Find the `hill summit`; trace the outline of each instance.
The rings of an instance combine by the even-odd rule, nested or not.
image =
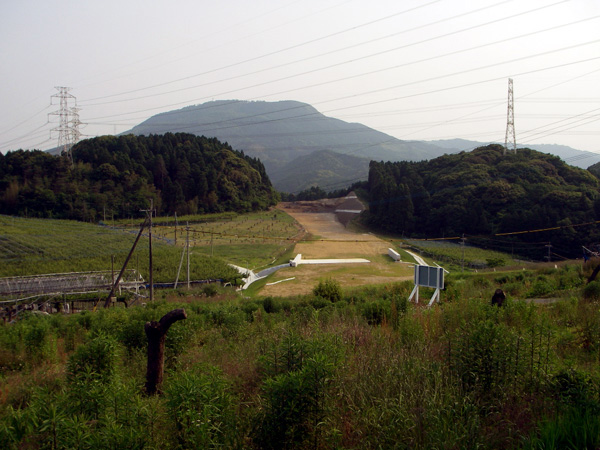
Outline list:
[[[419,161],[433,158],[445,153],[444,149],[422,142],[403,141],[358,123],[350,123],[323,115],[310,105],[295,101],[264,102],[232,100],[228,101],[214,101],[155,115],[127,132],[138,135],[162,134],[168,132],[183,132],[210,137],[215,137],[250,156],[260,158],[276,188],[283,191],[301,190],[314,185],[325,185],[346,180],[348,185],[358,177],[367,178],[367,161],[372,160],[399,161],[404,160]],[[328,155],[329,167],[312,167],[306,164],[306,156],[318,151],[329,151]],[[354,157],[335,161],[339,154]],[[296,165],[297,158],[303,158]]]

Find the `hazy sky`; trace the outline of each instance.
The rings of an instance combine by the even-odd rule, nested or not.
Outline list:
[[[0,95],[0,151],[56,147],[58,116],[50,114],[59,108],[56,86],[67,86],[78,103],[82,137],[121,133],[157,113],[217,99],[267,100],[295,100],[308,103],[327,116],[364,124],[403,140],[428,140],[458,138],[504,142],[507,117],[508,77],[514,78],[515,127],[518,144],[555,143],[600,153],[600,0],[328,0],[3,0],[0,4],[0,53],[2,57]]]

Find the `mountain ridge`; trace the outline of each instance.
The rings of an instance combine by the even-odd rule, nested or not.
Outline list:
[[[270,177],[274,180],[280,179],[277,172],[295,159],[312,153],[317,150],[330,150],[336,153],[377,160],[399,161],[404,160],[416,161],[434,158],[443,154],[444,150],[430,144],[413,141],[403,141],[359,123],[351,123],[323,115],[310,105],[292,100],[275,102],[215,101],[155,115],[123,134],[129,133],[138,135],[161,134],[168,132],[186,132],[194,134],[215,137],[250,156],[259,158],[263,163]],[[275,181],[275,188],[282,189]]]
[[[404,141],[359,123],[345,121],[324,115],[311,105],[293,100],[285,100],[276,102],[232,100],[217,100],[154,115],[123,134],[145,135],[183,132],[210,137],[215,137],[250,156],[260,159],[276,189],[286,192],[297,192],[317,185],[325,186],[348,180],[367,177],[367,171],[361,159],[380,161],[425,161],[447,154],[470,150],[494,143],[455,139],[431,141]],[[600,155],[563,146],[544,144],[527,146],[533,149],[558,156],[570,164],[583,169],[600,161]],[[331,151],[326,155],[332,166],[339,168],[334,172],[321,170],[321,176],[314,166],[306,165],[307,157],[316,151]],[[335,154],[358,157],[350,167],[351,160]]]

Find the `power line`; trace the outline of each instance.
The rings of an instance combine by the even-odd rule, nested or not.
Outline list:
[[[450,36],[486,26],[533,12],[563,3],[569,0],[561,0],[559,2],[487,22],[411,43],[352,59],[284,77],[259,83],[253,85],[214,94],[192,100],[197,101],[204,100],[212,97],[231,94],[238,91],[245,90],[305,75],[373,57],[435,40],[446,38]],[[573,22],[497,41],[465,49],[450,52],[440,55],[372,71],[335,80],[331,80],[267,95],[271,96],[342,81],[388,70],[396,69],[410,65],[433,60],[439,58],[477,49],[553,30],[567,26],[571,26],[586,21],[596,19],[600,16],[594,16]],[[146,96],[103,103],[89,104],[88,107],[119,102],[131,101],[188,90],[238,78],[297,63],[349,49],[366,43],[364,42],[355,45],[309,57],[242,75],[194,86]],[[507,0],[496,4],[447,18],[414,28],[384,36],[386,38],[422,28],[484,10],[513,0]],[[170,107],[190,103],[187,101],[167,106]],[[368,43],[382,38],[366,41]]]
[[[546,7],[549,7],[563,2],[558,2],[560,3],[555,3]],[[361,94],[357,94],[360,95],[365,95],[369,93],[363,93]],[[116,116],[114,116],[107,116],[112,118]],[[584,20],[587,20],[592,19],[590,18],[586,19]],[[501,3],[497,3],[499,4],[503,3],[502,1]],[[565,25],[560,25],[563,26],[567,26]],[[127,113],[130,114],[134,114],[132,113]],[[360,76],[362,75],[358,75],[356,76]],[[285,92],[289,92],[291,91],[287,91]],[[336,110],[332,110],[330,111],[334,111]],[[445,20],[449,20],[449,17],[448,19]],[[528,33],[531,34],[533,33]],[[521,35],[524,36],[526,35]],[[513,39],[515,38],[510,38]],[[390,89],[392,88],[387,88]],[[296,90],[298,89],[293,89]],[[470,13],[472,13],[471,11]],[[523,12],[522,14],[524,14]],[[486,45],[488,45],[487,43]],[[423,95],[425,95],[424,93]],[[336,98],[335,100],[337,100]]]
[[[392,14],[352,27],[336,32],[332,33],[278,50],[237,62],[199,73],[162,83],[132,90],[125,91],[120,93],[89,99],[86,101],[90,101],[118,96],[141,91],[179,82],[220,71],[229,69],[239,65],[258,60],[294,49],[352,31],[375,24],[393,17],[400,15],[438,3],[443,0],[433,0],[428,3],[396,13]],[[503,3],[513,0],[506,0],[500,3]]]

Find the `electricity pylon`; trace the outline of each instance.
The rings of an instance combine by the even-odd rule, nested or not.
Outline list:
[[[513,79],[509,77],[508,82],[508,102],[507,119],[507,123],[505,139],[504,154],[509,150],[509,142],[512,147],[512,150],[516,153],[517,149],[516,142],[516,136],[514,124],[514,108],[513,85]]]
[[[69,92],[71,88],[61,86],[57,86],[58,93],[51,96],[51,98],[59,98],[59,109],[49,114],[59,116],[59,125],[51,130],[51,136],[53,131],[58,131],[58,147],[62,155],[68,157],[72,166],[73,160],[71,152],[71,148],[80,138],[79,126],[81,123],[79,119],[79,110],[81,109],[76,107],[76,98]],[[69,107],[69,100],[72,99],[75,106]]]

